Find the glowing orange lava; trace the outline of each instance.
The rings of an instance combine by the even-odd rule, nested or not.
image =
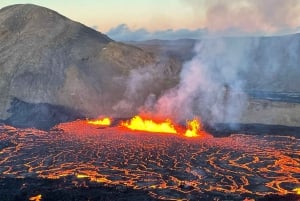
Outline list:
[[[111,119],[107,117],[105,117],[105,118],[93,120],[88,120],[87,123],[90,124],[100,126],[110,126],[111,124]]]
[[[180,137],[182,136],[190,138],[202,137],[206,137],[211,136],[203,130],[201,122],[199,118],[195,118],[186,122],[186,127],[181,125],[177,124],[169,119],[163,119],[155,117],[146,117],[137,115],[132,118],[128,120],[119,122],[118,125],[121,133],[124,128],[134,131],[143,131],[153,133],[161,133],[176,134]],[[79,136],[86,135],[97,135],[99,126],[107,129],[113,129],[115,126],[111,126],[112,122],[111,118],[105,117],[106,118],[101,118],[93,120],[77,120],[73,122],[66,123],[62,123],[57,126],[58,127],[69,133],[75,134]]]
[[[42,200],[42,196],[40,193],[39,195],[33,196],[28,199],[31,201],[41,201]]]
[[[199,136],[199,132],[201,128],[201,124],[199,120],[195,118],[196,119],[190,120],[192,121],[187,121],[187,130],[186,130],[184,135],[187,137],[197,137]]]
[[[300,195],[300,187],[298,188],[293,189],[294,192],[298,195]]]
[[[195,137],[201,137],[200,133],[202,129],[201,123],[199,119],[197,118],[192,119],[194,120],[189,120],[187,121],[186,130],[180,126],[177,125],[170,120],[168,119],[162,121],[158,121],[152,120],[148,118],[145,119],[138,115],[137,115],[128,121],[124,122],[121,123],[121,126],[125,127],[131,130],[152,132],[161,133],[180,134],[190,138]]]
[[[143,131],[153,132],[164,133],[170,133],[177,134],[175,127],[169,119],[168,121],[168,119],[161,122],[156,122],[152,120],[148,119],[144,119],[141,117],[137,115],[130,120],[126,122],[122,122],[121,125],[132,130]]]

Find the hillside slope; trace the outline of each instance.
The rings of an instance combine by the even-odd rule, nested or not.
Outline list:
[[[0,13],[0,89],[1,94],[0,101],[0,119],[5,119],[10,115],[7,111],[13,98],[30,103],[46,103],[65,106],[76,110],[86,116],[96,116],[100,114],[118,112],[111,110],[113,106],[126,95],[126,81],[132,69],[137,69],[149,66],[160,71],[162,76],[157,81],[167,80],[167,84],[162,83],[162,88],[168,88],[169,78],[176,81],[176,75],[169,69],[180,69],[179,63],[168,60],[162,60],[157,56],[133,46],[115,42],[105,35],[81,24],[73,21],[47,8],[29,4],[20,4],[1,8]],[[145,97],[140,97],[139,103],[143,103]],[[157,87],[153,92],[158,93]]]

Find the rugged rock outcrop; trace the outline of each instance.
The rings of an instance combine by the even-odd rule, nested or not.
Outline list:
[[[0,119],[7,119],[10,115],[7,111],[13,98],[17,98],[28,103],[45,103],[64,106],[79,111],[85,116],[96,116],[107,112],[113,114],[112,107],[123,97],[126,90],[126,81],[132,69],[138,69],[146,66],[160,70],[161,74],[156,78],[167,84],[162,83],[162,88],[168,88],[170,80],[177,81],[176,73],[180,67],[179,63],[167,59],[163,60],[159,57],[134,46],[116,42],[105,35],[81,24],[73,21],[47,8],[29,4],[21,4],[5,7],[0,10],[0,90],[1,94],[0,101]],[[140,97],[139,103],[143,103],[145,97]],[[152,92],[157,93],[158,89]]]

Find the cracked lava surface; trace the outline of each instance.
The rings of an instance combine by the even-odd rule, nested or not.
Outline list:
[[[125,186],[129,188],[146,190],[153,198],[166,199],[189,199],[202,193],[212,192],[237,195],[245,194],[256,196],[262,196],[272,193],[281,194],[294,193],[293,189],[300,187],[300,139],[292,137],[274,136],[253,136],[237,134],[222,138],[207,137],[203,138],[187,138],[170,134],[155,134],[125,130],[115,127],[101,128],[85,124],[80,120],[59,125],[48,132],[31,129],[18,129],[4,125],[0,125],[0,177],[21,178],[34,177],[55,179],[70,176],[74,179],[72,184],[76,186],[83,180],[110,186]]]

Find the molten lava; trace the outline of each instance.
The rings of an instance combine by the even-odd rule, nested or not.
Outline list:
[[[41,201],[42,200],[42,196],[40,193],[39,195],[33,196],[29,198],[29,201]]]
[[[177,134],[175,127],[169,119],[168,121],[168,119],[161,122],[156,122],[152,120],[148,119],[144,119],[139,116],[135,116],[130,120],[126,122],[122,122],[121,125],[132,130],[143,131],[153,132],[164,133],[170,133]]]
[[[121,126],[125,127],[131,130],[142,131],[152,132],[163,133],[180,134],[190,138],[195,137],[199,137],[200,135],[201,137],[200,132],[202,129],[200,120],[197,118],[190,120],[187,121],[186,129],[182,128],[182,127],[177,125],[170,120],[168,119],[161,121],[157,121],[149,119],[144,119],[140,116],[137,115],[130,120],[126,122],[121,122]]]
[[[100,126],[110,126],[111,124],[111,119],[107,117],[105,117],[105,118],[93,120],[89,120],[87,121],[89,125],[90,124]]]
[[[300,187],[298,188],[293,189],[294,192],[298,195],[300,195]]]
[[[186,120],[186,128],[177,124],[173,122],[169,119],[163,119],[150,117],[146,117],[137,115],[130,119],[124,122],[120,122],[119,126],[135,131],[143,131],[155,133],[160,133],[179,134],[179,135],[191,138],[196,137],[203,137],[208,134],[202,130],[202,126],[201,122],[199,118],[195,118],[192,120]],[[105,127],[107,126],[111,126],[112,121],[110,117],[99,118],[99,119],[83,121],[82,120],[83,124],[88,124],[92,125]],[[77,128],[80,122],[76,122]],[[84,130],[88,129],[86,126]],[[93,133],[90,130],[89,133]],[[82,127],[84,126],[79,126]],[[75,129],[70,129],[73,130]]]
[[[184,135],[187,137],[197,137],[199,136],[199,132],[201,128],[201,124],[199,120],[195,118],[196,119],[190,120],[192,121],[187,121],[187,129]]]

